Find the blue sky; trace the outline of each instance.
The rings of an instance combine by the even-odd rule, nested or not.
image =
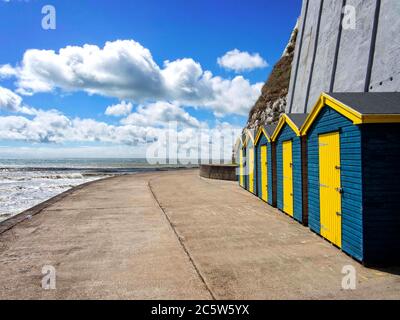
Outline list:
[[[0,150],[8,156],[18,149],[25,148],[24,155],[30,156],[28,150],[64,149],[63,155],[80,146],[93,146],[96,150],[125,145],[140,150],[129,142],[130,136],[134,140],[161,128],[167,120],[176,120],[193,129],[200,127],[214,128],[222,124],[241,128],[247,119],[246,115],[273,66],[282,54],[300,12],[301,0],[257,1],[213,0],[192,1],[172,0],[167,1],[143,0],[30,1],[0,0],[0,38],[3,44],[0,54]],[[43,5],[53,5],[56,11],[56,30],[42,29]],[[141,153],[132,151],[131,156]]]

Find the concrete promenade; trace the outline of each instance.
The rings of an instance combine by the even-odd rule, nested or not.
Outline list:
[[[373,298],[400,299],[400,268],[376,270],[366,268],[318,236],[280,212],[238,187],[237,183],[200,178],[197,170],[178,171],[146,173],[101,180],[76,189],[41,209],[38,213],[0,234],[0,299],[248,299],[346,299]],[[356,290],[342,290],[342,268],[347,265],[355,266],[357,274]],[[54,266],[56,273],[56,290],[42,290],[42,267],[46,265]]]

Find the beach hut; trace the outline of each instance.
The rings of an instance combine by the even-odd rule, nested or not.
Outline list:
[[[271,137],[277,125],[267,125],[265,126],[261,126],[258,128],[254,143],[255,147],[256,158],[255,169],[257,190],[257,194],[259,198],[273,206],[276,206],[275,195],[274,191],[276,190],[275,185],[274,167],[275,151],[273,146],[271,142]]]
[[[308,163],[309,224],[310,228],[353,257],[367,264],[400,263],[400,165],[400,93],[330,93],[321,95],[317,103],[301,128],[301,134],[307,136]]]
[[[277,207],[287,214],[307,226],[307,187],[305,175],[306,171],[305,139],[300,136],[300,128],[308,114],[283,114],[280,119],[276,128],[271,138],[272,142],[276,144],[276,167]]]
[[[244,144],[242,138],[242,136],[239,136],[235,144],[235,161],[237,165],[238,163],[237,174],[237,178],[239,185],[243,188],[245,188],[245,181],[244,183],[245,178],[244,169],[244,161],[245,163],[244,156]]]
[[[246,167],[245,165],[246,173],[246,189],[250,192],[254,194],[256,194],[256,190],[255,167],[255,161],[254,138],[254,134],[255,130],[251,129],[245,129],[245,139],[246,161]]]
[[[240,141],[241,143],[240,147],[239,160],[240,165],[239,170],[239,185],[243,188],[247,190],[248,188],[247,164],[247,160],[246,139],[246,134],[242,133],[240,137]]]

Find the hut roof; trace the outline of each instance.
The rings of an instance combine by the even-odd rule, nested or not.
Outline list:
[[[350,120],[355,124],[374,123],[400,123],[400,92],[381,92],[359,93],[349,93],[322,93],[316,104],[300,129],[302,135],[306,134],[308,130],[321,111],[323,107],[328,106],[332,108]]]

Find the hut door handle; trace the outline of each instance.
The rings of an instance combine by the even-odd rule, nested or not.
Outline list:
[[[343,194],[344,190],[343,192],[343,188],[336,188],[335,190],[339,192],[341,194]]]
[[[338,216],[342,216],[342,213],[338,212],[336,212],[337,217]]]
[[[341,170],[341,166],[335,166],[335,169],[340,170]]]
[[[290,163],[290,167],[292,168],[293,167],[293,163]]]

